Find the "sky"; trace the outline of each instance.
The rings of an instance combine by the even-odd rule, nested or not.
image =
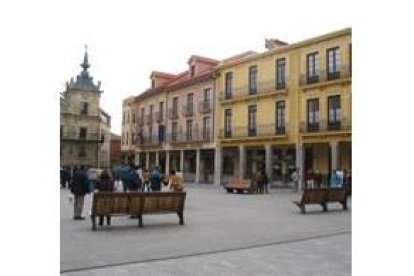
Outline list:
[[[192,54],[221,59],[249,50],[264,51],[264,38],[276,38],[291,43],[347,27],[351,27],[350,18],[327,13],[322,9],[319,15],[315,10],[311,13],[304,12],[314,4],[303,2],[301,11],[295,2],[288,2],[280,9],[270,1],[240,2],[209,1],[146,1],[142,4],[125,1],[118,5],[109,5],[100,1],[71,1],[57,7],[59,12],[53,16],[59,20],[59,30],[54,44],[59,55],[58,59],[54,60],[55,66],[52,80],[55,84],[56,93],[63,91],[67,80],[79,74],[84,52],[84,44],[88,45],[89,61],[91,65],[90,71],[95,81],[101,80],[103,92],[100,106],[112,116],[112,132],[120,134],[121,126],[122,100],[127,97],[141,93],[150,86],[149,76],[153,70],[177,73],[187,69],[187,60]],[[316,16],[324,20],[313,20]]]

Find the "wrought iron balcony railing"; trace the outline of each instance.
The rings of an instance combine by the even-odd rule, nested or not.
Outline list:
[[[81,133],[77,132],[62,132],[61,135],[61,139],[64,140],[84,141],[91,141],[104,143],[104,138],[103,134],[95,133],[86,133],[85,135],[81,135]]]
[[[171,119],[177,119],[178,117],[178,109],[170,108],[168,111],[168,118]]]
[[[300,85],[308,85],[318,83],[322,83],[328,81],[340,79],[345,79],[350,77],[351,75],[351,69],[350,65],[347,64],[342,66],[336,71],[330,72],[325,70],[325,69],[321,70],[315,75],[310,76],[306,74],[301,74],[300,81]]]
[[[160,146],[164,141],[165,140],[163,136],[161,135],[143,135],[145,136],[138,135],[136,141],[137,145],[141,147],[156,146]]]
[[[315,123],[301,122],[300,125],[300,133],[317,133],[321,132],[340,131],[348,131],[352,130],[352,125],[350,120],[346,118],[343,118],[342,120],[331,122],[324,120]]]
[[[247,85],[234,88],[230,91],[226,91],[220,92],[219,96],[219,100],[221,101],[231,99],[235,99],[251,95],[262,95],[268,93],[279,91],[283,91],[286,92],[286,82],[281,83],[277,84],[275,79],[271,80],[265,81],[258,83],[256,88],[252,89]]]
[[[267,124],[265,125],[257,125],[256,127],[242,126],[238,127],[234,127],[230,130],[220,129],[219,134],[219,138],[223,139],[230,138],[242,138],[253,137],[272,136],[285,135],[285,126],[278,126],[274,124]]]
[[[190,133],[183,131],[179,131],[175,133],[169,133],[167,136],[167,141],[172,144],[183,143],[190,142],[188,143],[195,142],[202,142],[207,143],[211,141],[212,141],[212,131],[209,130],[211,129],[208,129],[204,131],[200,131],[197,129],[193,129],[191,133]]]
[[[155,114],[155,119],[157,123],[162,123],[164,120],[164,116],[163,112],[157,111]]]
[[[183,104],[182,109],[182,115],[185,116],[193,116],[194,112],[194,107],[193,103],[185,103],[187,104]]]
[[[199,112],[202,113],[208,113],[212,111],[212,102],[209,98],[208,100],[204,100],[200,101],[199,106]]]

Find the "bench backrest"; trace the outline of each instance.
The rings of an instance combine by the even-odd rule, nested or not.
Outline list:
[[[251,186],[251,181],[249,180],[245,180],[234,178],[232,180],[231,178],[226,186],[228,188],[239,188],[243,189],[248,188]]]
[[[331,188],[327,189],[327,196],[326,201],[329,202],[341,202],[345,200],[346,200],[347,193],[345,188]]]
[[[303,192],[302,199],[302,204],[314,204],[323,203],[325,202],[326,194],[326,189],[307,189]]]
[[[120,193],[100,192],[94,194],[92,209],[92,215],[99,216],[117,214],[136,214],[162,212],[176,212],[183,211],[186,194],[185,192],[142,192]]]

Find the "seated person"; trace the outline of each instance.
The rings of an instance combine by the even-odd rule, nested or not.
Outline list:
[[[182,178],[179,177],[174,170],[171,170],[170,173],[168,184],[168,190],[171,191],[175,192],[176,191],[183,191],[184,187],[183,183]]]

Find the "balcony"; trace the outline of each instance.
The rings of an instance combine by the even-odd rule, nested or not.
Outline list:
[[[142,116],[140,117],[139,115],[137,118],[137,122],[138,126],[143,126],[144,122],[144,120]]]
[[[191,134],[185,131],[178,131],[175,133],[169,133],[167,137],[167,141],[171,144],[175,144],[198,143],[208,143],[212,141],[213,140],[212,133],[212,132],[209,128],[204,131],[199,130],[197,127],[193,127]]]
[[[212,110],[212,101],[210,100],[202,100],[199,104],[199,112],[202,113],[210,113]]]
[[[153,120],[154,122],[153,118],[153,114],[148,114],[146,117],[146,123],[149,125],[153,124]]]
[[[178,117],[178,110],[173,108],[172,108],[168,110],[168,118],[171,119],[177,119]]]
[[[182,115],[187,117],[189,116],[193,116],[194,112],[194,107],[192,103],[187,103],[182,106]]]
[[[300,125],[300,133],[305,134],[319,133],[330,132],[342,132],[351,131],[352,129],[351,121],[346,118],[342,119],[343,120],[332,122],[328,122],[325,120],[320,121],[316,123],[310,124],[306,122],[301,122]]]
[[[274,124],[268,124],[266,125],[258,125],[254,128],[246,126],[238,127],[233,127],[231,131],[227,131],[224,129],[220,129],[219,136],[220,139],[239,138],[257,137],[278,136],[285,136],[285,126],[277,126]]]
[[[154,147],[158,147],[161,146],[164,141],[164,137],[157,135],[145,135],[143,136],[138,136],[137,141],[138,146],[142,148]]]
[[[306,74],[301,74],[300,81],[301,82],[299,82],[301,86],[311,86],[321,84],[321,85],[325,84],[329,84],[329,82],[348,80],[351,76],[351,67],[348,65],[344,65],[340,67],[338,71],[333,72],[329,72],[325,70],[320,70],[318,74],[318,75],[313,76],[309,76]]]
[[[273,92],[286,93],[286,82],[283,82],[276,84],[276,80],[270,80],[268,81],[259,82],[255,88],[253,89],[247,85],[239,87],[234,88],[230,91],[226,91],[220,92],[219,96],[219,100],[222,101],[241,98],[255,95],[258,96],[269,94]]]
[[[155,119],[157,123],[163,123],[164,119],[164,115],[163,112],[157,111],[155,114]]]
[[[86,135],[82,135],[78,132],[63,132],[60,137],[62,141],[63,140],[67,140],[83,142],[82,141],[94,142],[98,142],[103,143],[103,134],[95,133],[86,133]]]

